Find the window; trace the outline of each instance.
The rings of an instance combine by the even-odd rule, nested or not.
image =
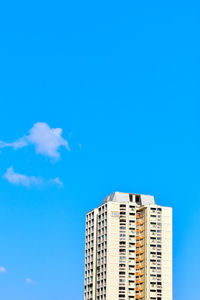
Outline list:
[[[138,205],[142,204],[141,203],[141,196],[139,195],[135,195],[135,200]]]
[[[119,213],[117,212],[111,212],[111,216],[114,217],[118,217],[119,215]]]
[[[125,253],[126,251],[126,249],[119,249],[120,254],[121,253]]]
[[[120,256],[120,261],[126,262],[124,261],[126,261],[126,257],[124,256]]]
[[[135,216],[135,213],[130,213],[130,216]]]

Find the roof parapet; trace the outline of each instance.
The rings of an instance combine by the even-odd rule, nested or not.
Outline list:
[[[125,193],[119,192],[115,192],[105,198],[103,202],[104,203],[111,202],[109,201],[122,203],[125,202],[132,202],[142,206],[147,205],[155,204],[155,201],[154,196],[148,195],[139,194]]]

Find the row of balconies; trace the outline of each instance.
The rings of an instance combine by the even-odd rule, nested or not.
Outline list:
[[[106,276],[105,278],[101,278],[97,277],[97,286],[99,284],[101,286],[105,286],[106,282]]]
[[[94,228],[94,224],[89,225],[88,223],[88,225],[86,224],[85,230],[86,234],[89,230],[93,230]]]
[[[136,257],[136,262],[139,262],[137,263],[144,261],[144,257],[145,259],[144,254],[141,255]]]
[[[107,227],[103,227],[103,228],[98,230],[98,237],[104,235],[106,232],[107,234]]]
[[[136,225],[139,226],[144,226],[144,222],[142,221],[136,221]]]
[[[107,211],[103,212],[99,214],[98,215],[98,220],[104,219],[107,218]]]
[[[90,292],[86,292],[85,295],[86,299],[90,300],[91,299],[92,299],[93,292],[91,290]]]
[[[87,250],[86,250],[85,253],[85,259],[86,259],[93,258],[93,254],[94,256],[93,251]],[[93,260],[94,259],[92,259],[92,260]]]
[[[89,248],[88,246],[88,249],[85,249],[85,254],[86,256],[92,254],[93,254],[94,247],[93,249],[93,247]]]
[[[144,261],[136,264],[136,268],[137,270],[140,269],[144,268],[145,264],[144,265]]]
[[[85,272],[88,271],[92,271],[93,269],[93,262],[91,263],[85,264]]]
[[[93,246],[94,244],[93,243],[89,245],[89,244],[86,243],[85,250],[86,253],[91,252],[93,252],[94,248]]]
[[[144,296],[144,291],[140,291],[142,292],[137,292],[139,293],[135,295],[136,300],[137,299],[141,299],[140,300],[144,298],[145,294]]]
[[[107,253],[103,253],[105,254],[97,254],[97,259],[102,259],[103,257],[105,261],[107,257],[107,255],[106,257]]]
[[[85,246],[85,250],[88,250],[93,248],[94,246],[94,242],[90,243],[92,242],[86,242]]]
[[[140,276],[144,275],[144,269],[141,269],[136,271],[136,276]]]
[[[97,245],[100,246],[104,246],[102,247],[107,246],[107,234],[106,234],[102,236],[97,238]]]
[[[89,278],[85,279],[85,285],[87,285],[93,283],[93,278],[91,279],[92,278]]]
[[[139,234],[136,235],[136,240],[141,240],[145,238],[145,237],[144,233],[140,233],[142,234],[137,235]]]
[[[155,220],[155,218],[161,220],[162,218],[163,217],[159,214],[151,214],[150,217],[151,219]]]
[[[90,214],[87,214],[86,217],[86,223],[89,222],[94,221],[94,213]]]
[[[144,282],[144,275],[142,278],[136,279],[136,284],[143,284]]]
[[[104,222],[104,221],[100,222],[99,222],[97,227],[99,228],[97,229],[102,229],[106,227],[107,225],[107,221]]]
[[[87,236],[86,235],[85,241],[86,239],[86,242],[94,243],[94,234],[91,235]]]
[[[86,272],[85,273],[85,280],[86,282],[94,280],[93,279],[93,271],[91,274]]]
[[[137,225],[136,230],[136,232],[139,233],[141,233],[145,231],[145,230],[144,226],[140,226],[138,227]]]
[[[106,288],[106,279],[100,281],[97,281],[96,287],[97,285],[97,288]]]
[[[97,290],[96,294],[97,298],[99,296],[103,296],[104,294],[104,297],[106,297],[105,292],[106,294],[106,289],[104,292],[103,290],[98,292]],[[101,299],[103,299],[102,297]],[[104,298],[104,299],[105,299],[106,298]]]

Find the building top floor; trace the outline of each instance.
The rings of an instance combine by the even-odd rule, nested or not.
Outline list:
[[[148,205],[152,205],[156,204],[155,201],[154,196],[149,195],[137,194],[129,193],[115,192],[105,198],[103,202],[103,204],[111,201],[113,202],[117,202],[121,203],[126,202],[124,203],[131,202],[136,203],[136,204],[141,206]]]

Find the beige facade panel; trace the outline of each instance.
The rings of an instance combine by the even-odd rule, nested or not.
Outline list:
[[[172,300],[172,209],[168,207],[163,207],[156,205],[153,196],[132,194],[115,192],[106,198],[99,207],[87,213],[86,218],[86,234],[85,257],[85,285],[84,300],[133,300],[137,299],[144,300]]]

